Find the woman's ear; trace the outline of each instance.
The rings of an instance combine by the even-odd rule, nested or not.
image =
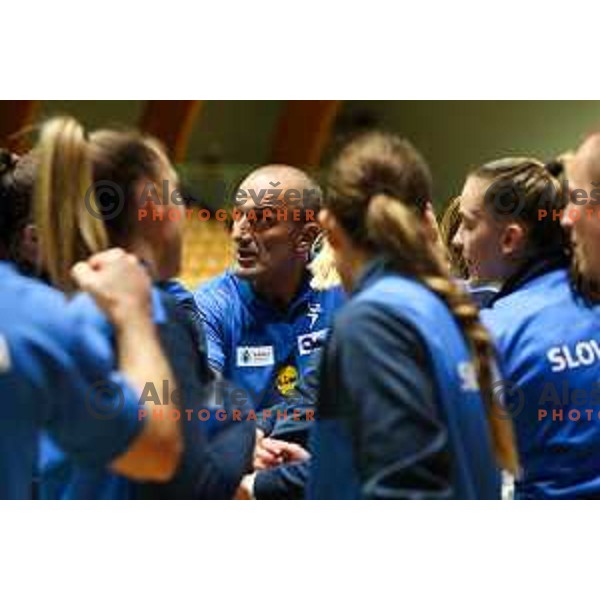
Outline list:
[[[514,256],[521,252],[525,244],[527,233],[525,227],[518,223],[511,223],[505,227],[500,240],[502,253],[508,257]]]

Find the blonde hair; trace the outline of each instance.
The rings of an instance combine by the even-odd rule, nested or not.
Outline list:
[[[67,292],[74,290],[69,271],[75,263],[113,245],[122,245],[131,234],[132,214],[136,204],[132,201],[134,185],[143,177],[157,178],[160,166],[168,161],[159,143],[154,139],[135,132],[123,132],[108,130],[97,131],[87,137],[82,124],[70,117],[59,117],[47,121],[42,127],[39,141],[34,151],[38,164],[34,201],[34,217],[38,232],[39,245],[45,268],[53,285]],[[116,195],[118,204],[116,212],[100,197],[102,192]]]
[[[108,237],[102,220],[90,218],[83,200],[93,184],[92,169],[83,128],[73,119],[53,119],[43,127],[36,152],[39,157],[39,172],[35,190],[34,211],[40,249],[47,272],[53,284],[64,290],[72,290],[72,282],[69,273],[71,266],[91,253],[108,248]],[[96,208],[95,198],[91,197],[89,202]]]
[[[454,317],[462,332],[473,359],[480,391],[486,411],[494,452],[500,466],[513,473],[518,472],[518,459],[512,425],[507,415],[502,415],[498,409],[493,387],[494,348],[488,333],[479,320],[478,310],[466,293],[452,280],[447,266],[428,239],[424,224],[424,211],[431,192],[431,182],[426,163],[410,143],[396,136],[377,132],[364,134],[345,147],[334,164],[331,174],[331,192],[327,197],[326,204],[356,244],[366,250],[385,255],[396,269],[413,277],[441,298]]]
[[[311,284],[312,288],[318,290],[326,290],[337,286],[341,284],[341,280],[336,268],[335,264],[333,251],[328,241],[324,240],[320,250],[311,262],[308,267],[312,275]]]

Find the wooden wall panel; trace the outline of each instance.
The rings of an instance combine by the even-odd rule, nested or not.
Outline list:
[[[20,100],[18,101],[0,101],[0,146],[7,148],[17,153],[26,151],[29,146],[28,136],[21,134],[30,126],[34,123],[40,102],[33,100]]]

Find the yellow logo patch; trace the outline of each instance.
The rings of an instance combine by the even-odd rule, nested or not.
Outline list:
[[[277,388],[282,395],[287,396],[292,394],[298,382],[298,371],[294,366],[288,365],[279,370],[276,381]]]

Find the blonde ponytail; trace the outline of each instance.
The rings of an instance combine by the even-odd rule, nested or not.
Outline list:
[[[39,162],[39,168],[35,194],[35,219],[42,258],[53,285],[65,291],[72,291],[74,287],[69,273],[72,266],[78,261],[108,247],[108,236],[103,221],[100,217],[93,188],[92,166],[83,128],[74,118],[56,118],[49,121],[43,126],[36,152]]]
[[[462,331],[472,355],[481,395],[483,399],[495,454],[499,466],[514,474],[518,472],[518,460],[512,424],[508,415],[502,413],[493,392],[493,378],[494,348],[488,333],[479,320],[478,311],[466,293],[451,278],[447,267],[428,242],[422,220],[417,217],[413,211],[400,201],[379,193],[369,200],[366,218],[367,235],[370,245],[386,255],[401,270],[413,276],[439,296],[449,308]]]

